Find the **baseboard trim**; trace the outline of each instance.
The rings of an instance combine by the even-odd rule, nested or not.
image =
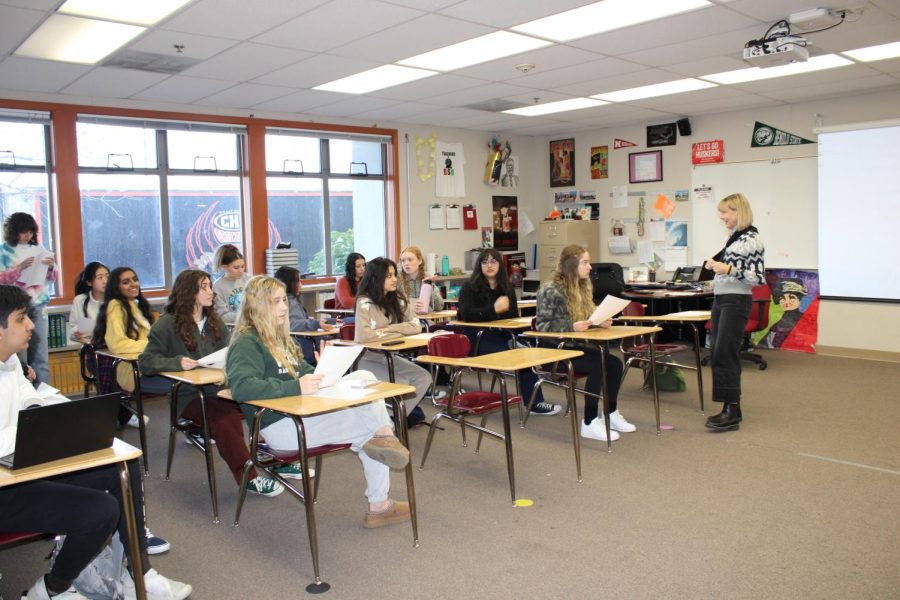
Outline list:
[[[826,346],[816,345],[816,353],[821,355],[842,357],[845,358],[855,358],[888,362],[893,362],[900,363],[900,352],[883,351],[832,346]]]

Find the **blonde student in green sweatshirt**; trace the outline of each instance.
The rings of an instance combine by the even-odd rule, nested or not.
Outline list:
[[[288,300],[285,286],[276,279],[265,276],[255,276],[246,284],[242,308],[232,336],[227,359],[226,372],[233,399],[240,404],[248,423],[252,424],[256,409],[248,401],[316,393],[322,379],[304,359],[290,337],[288,322]],[[366,482],[367,511],[364,520],[364,527],[375,528],[409,520],[409,504],[389,498],[390,469],[403,469],[409,462],[409,451],[395,438],[383,400],[364,405],[304,419],[308,447],[348,443],[361,461]],[[298,449],[297,430],[293,420],[270,410],[262,419],[260,434],[274,451],[290,452]]]

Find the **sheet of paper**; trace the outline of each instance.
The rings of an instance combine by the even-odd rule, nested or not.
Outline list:
[[[675,210],[675,203],[666,194],[658,194],[654,204],[654,210],[665,218],[668,219]]]
[[[694,188],[694,198],[695,202],[700,203],[712,203],[714,199],[713,196],[713,189],[708,186],[701,186],[703,187]]]
[[[608,294],[601,303],[595,309],[589,319],[594,325],[598,325],[603,322],[610,319],[615,315],[621,312],[630,302],[630,300],[619,298]]]
[[[629,237],[624,235],[619,236],[611,236],[608,240],[608,246],[611,253],[616,254],[629,254],[632,252],[631,241]]]
[[[46,280],[49,266],[42,263],[42,259],[46,257],[52,256],[52,253],[39,246],[26,245],[23,248],[21,244],[17,247],[17,254],[21,256],[21,261],[30,257],[34,258],[32,265],[27,268],[22,270],[17,280],[27,286],[41,286]]]
[[[666,234],[665,225],[665,221],[662,219],[651,219],[649,223],[650,240],[653,241],[664,242]]]
[[[529,235],[535,230],[535,226],[525,211],[520,209],[518,212],[519,224],[519,231],[520,235],[525,236]]]
[[[645,264],[653,262],[654,258],[654,246],[652,241],[646,240],[641,240],[637,242],[638,259],[640,263]]]
[[[217,351],[198,359],[198,363],[206,367],[221,369],[225,370],[228,348],[226,347]]]
[[[627,190],[627,186],[612,186],[612,202],[613,208],[627,208],[628,201]]]
[[[315,370],[315,374],[319,374],[324,376],[320,387],[327,387],[332,386],[338,382],[341,378],[351,367],[364,348],[360,345],[348,346],[330,345],[326,345],[320,354],[318,363]]]
[[[459,205],[449,204],[446,208],[446,229],[460,229],[462,225],[461,209]]]
[[[95,320],[84,316],[83,312],[78,312],[74,325],[78,332],[79,332],[83,335],[90,337],[92,335],[95,323]]]
[[[436,204],[429,207],[429,229],[444,229],[445,225],[444,216],[444,209],[442,205]]]
[[[41,382],[35,391],[44,401],[45,405],[57,404],[70,401],[69,399],[61,394],[59,390],[43,382]]]
[[[674,271],[678,268],[687,266],[687,247],[667,247],[664,251],[664,265],[663,269],[666,271]]]

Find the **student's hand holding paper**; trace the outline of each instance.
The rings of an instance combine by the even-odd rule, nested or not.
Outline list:
[[[55,256],[53,253],[49,253],[41,258],[41,263],[49,266],[52,268],[56,264],[55,260]]]
[[[188,357],[182,357],[180,361],[182,369],[186,371],[193,369],[199,366],[201,364],[196,360],[192,359]]]
[[[301,394],[312,394],[319,390],[324,375],[308,374],[300,378],[299,379]]]
[[[608,328],[612,326],[613,324],[613,319],[609,319],[599,324],[599,327],[604,328]]]
[[[589,320],[585,320],[583,321],[577,321],[573,323],[573,327],[574,331],[578,332],[587,331],[593,323]]]
[[[28,268],[33,264],[35,259],[34,256],[32,256],[25,259],[16,265],[16,269],[20,272]]]
[[[631,302],[608,294],[601,303],[596,308],[589,319],[594,325],[598,325],[610,319],[615,315],[621,312]]]

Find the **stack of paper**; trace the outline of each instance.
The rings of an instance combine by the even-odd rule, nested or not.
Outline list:
[[[270,249],[265,250],[266,260],[266,271],[269,276],[273,276],[280,266],[287,266],[299,269],[299,251],[296,249]]]

